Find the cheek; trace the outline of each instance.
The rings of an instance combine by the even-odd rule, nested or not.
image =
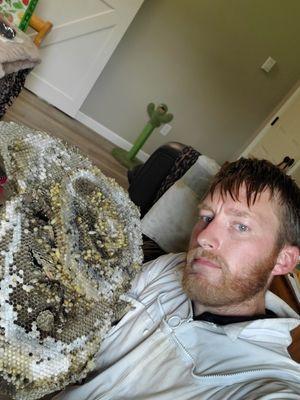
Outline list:
[[[228,245],[224,250],[222,254],[226,260],[229,266],[237,271],[237,273],[241,272],[244,273],[243,267],[247,266],[251,266],[259,263],[261,259],[263,259],[267,249],[269,248],[267,244],[263,241],[256,241],[252,242],[249,240],[244,243],[234,244]]]

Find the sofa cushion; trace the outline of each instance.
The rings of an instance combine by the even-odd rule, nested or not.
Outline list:
[[[215,161],[205,156],[201,155],[190,169],[163,194],[147,213],[142,220],[142,229],[144,234],[154,240],[161,248],[167,252],[180,252],[186,250],[191,232],[197,220],[198,214],[198,205],[201,199],[206,193],[212,177],[217,173],[220,167]]]

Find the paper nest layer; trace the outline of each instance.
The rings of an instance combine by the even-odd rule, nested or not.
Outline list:
[[[7,199],[0,209],[0,391],[16,399],[36,399],[82,379],[93,369],[94,361],[104,336],[112,322],[123,314],[127,305],[121,298],[128,289],[142,262],[141,233],[138,210],[129,199],[127,193],[113,180],[105,176],[76,150],[67,147],[62,142],[47,135],[13,123],[0,123],[0,160],[8,177],[6,188]]]

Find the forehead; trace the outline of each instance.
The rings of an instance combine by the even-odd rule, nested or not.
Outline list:
[[[269,189],[265,190],[257,195],[255,203],[248,206],[246,189],[243,185],[239,190],[237,198],[233,199],[229,193],[221,196],[219,188],[217,188],[212,197],[209,193],[200,205],[200,208],[211,208],[215,212],[222,209],[226,213],[230,213],[242,216],[248,216],[253,218],[259,222],[264,223],[267,225],[273,224],[275,228],[279,228],[279,219],[280,211],[279,206],[276,200],[276,196],[272,197]]]

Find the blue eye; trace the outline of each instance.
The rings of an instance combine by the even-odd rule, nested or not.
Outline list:
[[[201,220],[207,224],[209,224],[213,219],[213,217],[211,216],[204,215],[200,215],[199,219],[200,217],[200,221]]]
[[[245,232],[249,231],[249,229],[247,225],[241,224],[237,224],[236,226],[238,231],[241,232]]]

